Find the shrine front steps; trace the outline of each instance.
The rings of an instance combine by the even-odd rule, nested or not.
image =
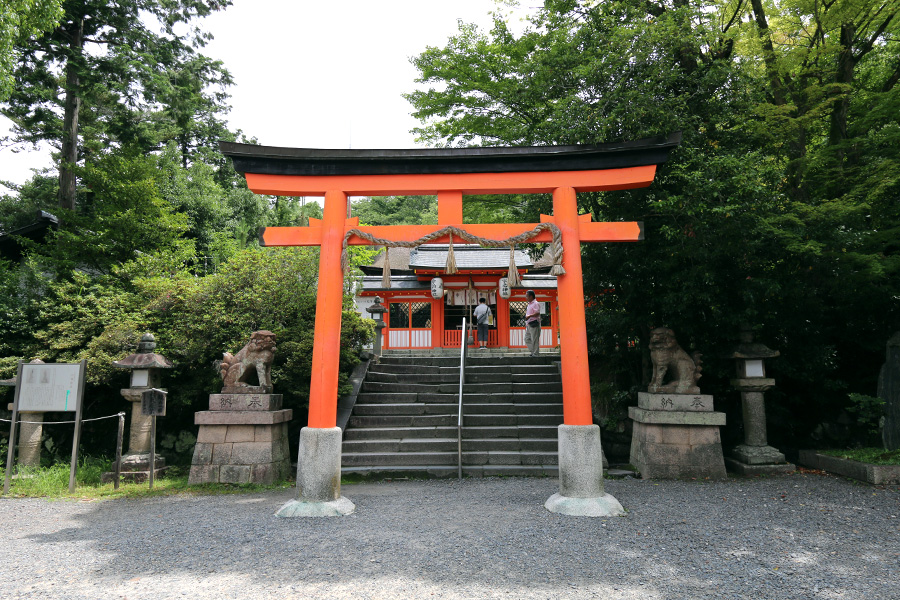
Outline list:
[[[463,393],[504,394],[515,394],[541,392],[562,392],[562,381],[550,382],[545,381],[519,382],[507,381],[488,383],[466,383]],[[386,383],[368,380],[368,376],[362,387],[361,393],[407,393],[458,394],[458,377],[453,381],[430,383],[421,382],[395,383]],[[558,375],[546,375],[545,378],[554,377],[558,380]]]
[[[343,474],[391,476],[407,475],[439,477],[457,475],[458,357],[428,356],[402,357],[390,356],[373,365],[363,385],[344,437],[342,463]],[[469,476],[557,476],[557,427],[563,422],[561,384],[557,356],[483,356],[473,353],[466,371],[467,383],[464,387],[464,426],[462,432],[463,472]]]

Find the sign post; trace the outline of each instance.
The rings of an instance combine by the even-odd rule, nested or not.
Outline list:
[[[153,488],[155,469],[156,420],[158,416],[165,416],[166,410],[166,402],[167,392],[156,388],[152,388],[143,392],[141,396],[141,413],[142,415],[151,417],[150,467],[149,480],[149,489]]]
[[[17,446],[16,434],[19,412],[75,412],[75,424],[70,471],[69,491],[74,492],[77,463],[77,456],[81,430],[82,412],[86,359],[76,363],[60,363],[44,364],[19,362],[16,383],[16,390],[11,422],[7,464],[3,490],[4,495],[8,493],[10,479],[14,466],[14,457]]]
[[[114,473],[115,477],[114,482],[114,489],[118,491],[121,476],[122,454],[124,427],[124,421],[125,413],[120,412],[118,415],[118,428],[117,435],[116,458],[115,469]]]

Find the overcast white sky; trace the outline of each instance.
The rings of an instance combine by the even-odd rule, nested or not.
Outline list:
[[[417,72],[408,59],[430,46],[444,46],[448,38],[457,32],[457,19],[490,27],[490,11],[501,9],[491,0],[282,0],[235,0],[233,6],[204,20],[202,25],[216,37],[202,52],[223,61],[232,74],[230,125],[264,145],[319,148],[408,148],[416,145],[409,130],[418,125],[401,93],[413,91]],[[8,149],[0,149],[0,179],[23,184],[31,175],[31,169],[50,166],[48,152],[13,153]],[[541,4],[537,0],[528,1],[513,16],[514,23],[519,23],[530,5]],[[0,116],[0,136],[6,133],[10,121]]]

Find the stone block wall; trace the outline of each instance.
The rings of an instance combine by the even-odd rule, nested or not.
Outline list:
[[[247,400],[246,398],[232,398],[233,402],[221,403],[222,395],[212,395],[210,405],[211,410],[196,413],[195,421],[200,427],[194,451],[189,479],[190,484],[214,482],[223,483],[244,483],[271,484],[287,478],[290,473],[290,460],[287,423],[292,415],[292,410],[270,410],[274,406],[281,407],[281,395],[274,399],[265,398],[250,410],[224,410]],[[254,395],[256,405],[261,395]]]
[[[290,471],[290,461],[286,422],[273,425],[206,425],[201,427],[195,447],[190,476],[190,483],[218,482],[223,483],[250,483],[269,484],[288,478]]]
[[[719,431],[719,426],[725,424],[724,413],[712,412],[713,404],[712,397],[707,395],[641,394],[639,396],[639,406],[630,408],[630,416],[634,421],[630,461],[641,473],[642,477],[648,479],[706,478],[721,479],[726,477],[726,473]]]

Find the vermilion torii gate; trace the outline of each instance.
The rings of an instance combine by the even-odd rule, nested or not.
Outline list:
[[[600,498],[604,516],[622,510],[617,501],[603,491],[598,427],[592,424],[580,243],[637,241],[643,238],[641,222],[596,223],[577,212],[576,192],[639,188],[651,185],[657,168],[680,141],[680,133],[666,138],[593,146],[495,147],[400,150],[333,150],[280,148],[221,142],[220,146],[255,193],[288,196],[324,196],[324,218],[308,227],[272,227],[263,229],[260,235],[263,246],[321,246],[308,425],[301,433],[298,479],[299,498],[278,511],[282,516],[348,513],[354,505],[340,495],[340,432],[336,424],[343,275],[340,256],[346,234],[355,229],[390,241],[413,241],[451,225],[483,238],[504,239],[535,229],[536,224],[462,224],[462,197],[467,194],[553,193],[553,215],[541,215],[541,223],[553,223],[561,232],[565,274],[558,277],[559,327],[565,425],[560,426],[560,492],[547,502],[548,509],[571,514],[595,513]],[[438,195],[438,224],[359,227],[358,219],[348,217],[348,196],[384,196],[389,195]],[[545,229],[529,241],[549,242],[552,234]],[[367,240],[351,234],[349,244],[371,244]],[[430,241],[434,243],[449,241],[447,236]]]

